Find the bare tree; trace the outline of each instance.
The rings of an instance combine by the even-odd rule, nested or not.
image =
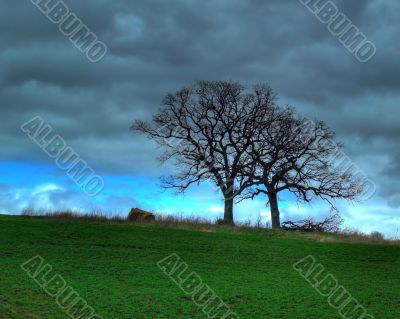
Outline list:
[[[315,198],[321,198],[327,201],[334,207],[333,199],[342,198],[353,200],[363,193],[364,181],[350,170],[340,170],[335,165],[335,155],[343,148],[342,144],[336,141],[334,133],[321,121],[315,123],[297,115],[291,107],[281,108],[275,104],[276,97],[271,88],[265,85],[256,86],[250,91],[236,82],[209,82],[203,81],[165,97],[160,110],[153,118],[152,124],[137,120],[132,127],[136,131],[142,132],[166,149],[160,159],[161,163],[174,158],[177,173],[163,178],[163,186],[183,192],[192,185],[207,180],[212,180],[222,193],[225,201],[224,222],[233,225],[233,211],[234,199],[241,200],[263,193],[267,195],[271,211],[272,228],[280,228],[280,217],[278,201],[278,193],[285,191],[293,193],[299,201],[309,202]]]
[[[173,188],[183,193],[188,187],[206,180],[211,180],[217,185],[223,195],[225,204],[224,217],[224,223],[233,224],[233,209],[234,199],[245,192],[254,182],[252,174],[243,172],[254,172],[256,163],[251,154],[251,149],[254,145],[253,137],[259,135],[260,123],[267,123],[269,114],[273,109],[275,96],[272,90],[267,86],[256,86],[251,92],[237,82],[210,82],[202,81],[191,87],[184,88],[174,94],[168,94],[164,99],[161,108],[150,124],[142,121],[135,121],[132,128],[137,131],[142,132],[166,149],[159,161],[164,162],[170,159],[174,159],[177,173],[163,178],[164,187]]]
[[[309,202],[315,198],[321,198],[327,201],[334,207],[334,199],[341,198],[352,200],[356,199],[362,194],[365,182],[350,170],[340,170],[335,164],[335,155],[342,149],[343,145],[336,141],[334,133],[321,121],[313,122],[297,115],[291,107],[283,108],[275,107],[264,124],[259,123],[260,130],[253,137],[251,146],[249,150],[249,155],[256,164],[248,173],[257,187],[253,188],[251,192],[251,198],[263,192],[267,195],[271,212],[272,228],[280,228],[280,215],[278,203],[278,194],[283,191],[288,191],[294,194],[299,201]]]

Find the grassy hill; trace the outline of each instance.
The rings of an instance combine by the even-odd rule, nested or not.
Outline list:
[[[325,272],[334,276],[340,284],[376,318],[398,318],[400,307],[400,247],[393,245],[321,242],[283,233],[263,230],[245,231],[222,230],[218,231],[204,231],[163,227],[159,225],[92,223],[73,221],[61,221],[5,216],[0,216],[0,318],[69,318],[66,312],[57,305],[56,299],[47,294],[21,267],[23,263],[39,254],[52,268],[52,274],[59,274],[102,318],[207,318],[200,308],[157,265],[160,260],[172,254],[177,254],[188,266],[188,272],[194,272],[241,318],[340,318],[338,311],[330,306],[326,297],[321,296],[291,265],[311,254],[325,268]],[[24,267],[34,269],[35,264],[29,264]]]

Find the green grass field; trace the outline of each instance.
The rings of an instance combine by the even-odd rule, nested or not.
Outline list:
[[[313,255],[325,268],[332,275],[376,318],[399,318],[400,308],[400,246],[312,241],[298,236],[263,230],[241,231],[224,230],[213,232],[179,229],[154,225],[115,224],[49,220],[4,216],[0,216],[0,318],[69,318],[65,311],[58,306],[54,298],[45,293],[43,289],[21,269],[20,265],[37,254],[53,267],[53,272],[61,275],[98,314],[104,318],[208,318],[201,310],[156,264],[159,260],[173,253],[178,254],[225,303],[241,318],[340,318],[339,313],[328,304],[327,297],[323,297],[303,278],[291,266],[308,255]]]

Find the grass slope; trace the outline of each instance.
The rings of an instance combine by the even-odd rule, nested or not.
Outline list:
[[[231,231],[206,232],[147,225],[92,223],[31,219],[18,217],[0,216],[0,318],[69,318],[46,293],[19,267],[23,262],[39,254],[104,318],[206,318],[199,308],[157,267],[156,262],[174,252],[180,256],[241,318],[340,318],[337,311],[329,306],[326,298],[322,297],[292,268],[292,264],[310,254],[314,256],[376,318],[398,318],[400,307],[400,246],[336,243],[324,243],[266,231],[235,232]]]

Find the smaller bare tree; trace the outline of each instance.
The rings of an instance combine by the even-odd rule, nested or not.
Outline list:
[[[267,195],[271,212],[272,228],[280,228],[280,214],[278,204],[278,193],[288,191],[295,195],[298,201],[309,202],[316,198],[321,198],[327,201],[334,207],[334,199],[340,198],[355,200],[362,194],[365,182],[350,170],[342,171],[337,169],[334,162],[335,155],[342,149],[343,145],[335,140],[335,135],[321,120],[315,123],[297,115],[292,108],[282,108],[276,107],[264,124],[259,126],[263,128],[252,138],[253,142],[249,154],[257,165],[251,166],[254,170],[247,172],[257,186],[251,191],[251,198],[263,192]]]

